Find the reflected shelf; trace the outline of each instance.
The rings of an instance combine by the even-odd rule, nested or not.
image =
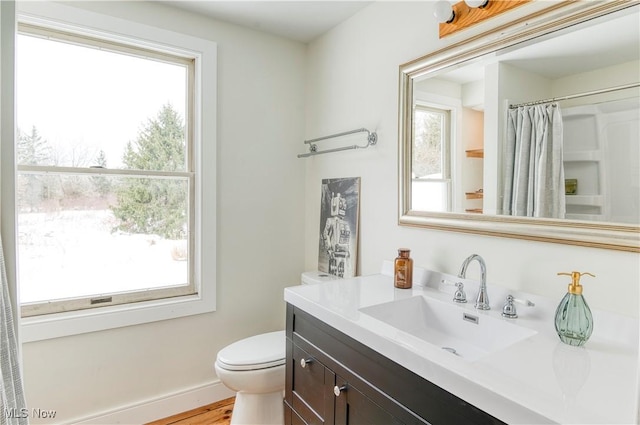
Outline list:
[[[466,152],[466,156],[470,158],[484,158],[484,149],[472,149],[464,151]]]
[[[465,193],[466,199],[483,199],[483,193],[482,191],[478,191],[476,192],[467,192]]]

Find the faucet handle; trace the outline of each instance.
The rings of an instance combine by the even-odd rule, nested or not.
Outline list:
[[[457,288],[456,292],[455,290],[453,301],[459,303],[467,303],[466,294],[464,291],[464,284],[461,282],[457,282],[455,285]]]
[[[457,287],[457,289],[454,294],[453,301],[459,303],[465,303],[467,302],[465,290],[464,292],[464,285],[461,281],[455,282],[450,281],[442,278],[441,282],[448,285],[453,285]]]
[[[506,298],[505,304],[503,306],[502,316],[506,318],[516,318],[518,317],[516,309],[514,303],[516,303],[531,307],[536,305],[534,303],[528,300],[517,299],[513,297],[510,293]]]

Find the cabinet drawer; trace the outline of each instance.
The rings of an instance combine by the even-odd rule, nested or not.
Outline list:
[[[333,372],[325,367],[323,364],[310,354],[293,343],[292,367],[293,371],[292,400],[292,407],[302,418],[308,425],[317,424],[324,424],[328,417],[333,419],[333,408],[329,406],[330,402],[332,407],[333,400],[327,398],[329,393],[326,388],[332,388],[335,381],[335,376]]]

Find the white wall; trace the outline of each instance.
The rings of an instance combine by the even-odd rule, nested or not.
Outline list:
[[[450,38],[439,40],[432,16],[433,2],[379,2],[371,5],[349,20],[310,44],[307,84],[307,138],[337,131],[365,126],[378,131],[379,139],[377,146],[363,151],[351,151],[314,157],[306,160],[306,187],[305,268],[313,268],[317,260],[320,183],[324,177],[361,176],[360,250],[359,254],[360,272],[364,275],[378,272],[382,260],[394,258],[397,247],[404,246],[411,248],[416,265],[452,273],[457,272],[464,258],[476,252],[485,258],[488,269],[488,280],[492,283],[553,298],[559,301],[566,291],[566,280],[556,276],[556,272],[577,270],[593,272],[598,277],[585,282],[585,297],[592,308],[614,311],[637,317],[640,275],[640,263],[638,254],[596,249],[404,227],[398,226],[398,95],[399,65],[488,28],[498,22],[489,22]]]
[[[24,344],[25,389],[29,408],[57,409],[56,423],[63,423],[168,395],[217,383],[213,365],[217,351],[230,342],[253,334],[284,328],[283,288],[298,283],[303,264],[304,182],[304,163],[296,158],[303,141],[305,48],[302,44],[175,10],[156,3],[137,2],[81,3],[72,2],[68,4],[215,41],[218,46],[218,164],[208,165],[217,168],[218,202],[217,213],[218,243],[217,312],[173,320]],[[216,400],[200,400],[202,405]],[[123,421],[137,422],[131,417]],[[166,415],[161,409],[157,416]]]
[[[557,97],[599,89],[603,86],[610,87],[620,86],[638,82],[638,77],[640,70],[640,61],[631,61],[617,65],[577,74],[553,80],[552,85],[552,96]],[[580,98],[564,101],[562,104],[563,107],[585,104],[587,99],[594,103],[640,95],[640,88],[635,88],[611,92],[596,96],[592,96],[585,98]]]

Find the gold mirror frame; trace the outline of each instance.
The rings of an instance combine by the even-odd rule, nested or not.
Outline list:
[[[400,66],[399,107],[399,225],[556,243],[635,252],[640,252],[640,226],[565,220],[522,218],[509,216],[427,212],[411,210],[411,157],[413,80],[464,61],[476,58],[495,51],[620,10],[639,5],[639,0],[615,0],[606,2],[580,1],[565,1],[515,20],[511,23],[439,50]]]

